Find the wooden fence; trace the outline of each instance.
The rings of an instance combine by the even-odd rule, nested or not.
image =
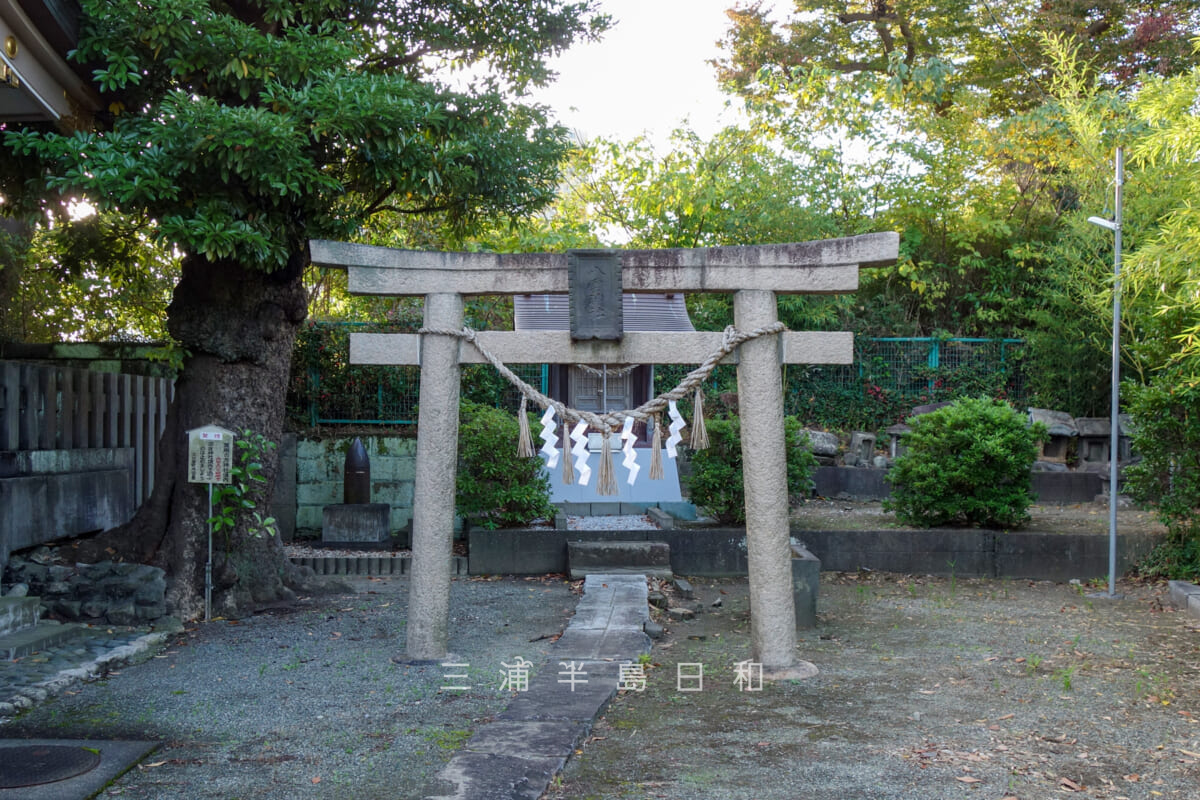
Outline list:
[[[153,487],[157,445],[174,391],[172,382],[166,379],[122,374],[92,372],[87,370],[24,362],[0,361],[0,451],[62,450],[134,447],[134,505],[139,507]]]

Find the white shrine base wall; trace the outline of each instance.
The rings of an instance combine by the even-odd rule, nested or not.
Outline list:
[[[578,482],[567,486],[562,480],[562,461],[549,471],[551,482],[551,502],[557,504],[633,503],[647,505],[656,505],[660,503],[678,503],[682,501],[677,459],[668,458],[664,449],[662,461],[664,477],[659,480],[650,480],[649,473],[651,452],[650,448],[636,448],[638,464],[641,468],[633,487],[627,484],[628,470],[622,465],[623,453],[619,450],[614,451],[613,464],[616,470],[619,494],[614,496],[598,494],[597,488],[600,453],[592,453],[587,461],[592,473],[588,486],[582,486]],[[544,461],[546,456],[538,454]]]

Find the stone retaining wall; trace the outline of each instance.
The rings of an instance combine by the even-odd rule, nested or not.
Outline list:
[[[5,575],[7,585],[22,583],[29,587],[29,594],[38,596],[51,615],[64,620],[117,625],[141,625],[165,616],[165,574],[162,569],[146,565],[106,561],[91,565],[58,563],[48,548],[40,548],[27,556],[13,555]]]
[[[301,440],[296,444],[295,465],[295,530],[298,538],[320,538],[324,506],[343,503],[344,467],[346,453],[354,437],[321,440]],[[376,436],[363,436],[362,440],[369,456],[371,473],[371,502],[390,505],[389,531],[402,539],[412,517],[413,487],[415,472],[416,440],[411,438]]]

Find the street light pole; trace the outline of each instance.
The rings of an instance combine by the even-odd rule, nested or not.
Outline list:
[[[1110,414],[1109,505],[1109,576],[1107,597],[1117,599],[1115,585],[1117,554],[1117,511],[1119,432],[1119,406],[1121,290],[1122,224],[1124,167],[1123,148],[1117,147],[1115,155],[1115,185],[1114,220],[1097,217],[1089,217],[1088,221],[1114,232],[1114,273],[1112,339],[1112,376]]]

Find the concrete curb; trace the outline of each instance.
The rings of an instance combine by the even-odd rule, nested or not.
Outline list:
[[[1200,586],[1184,581],[1173,580],[1169,582],[1170,600],[1174,606],[1186,612],[1194,618],[1200,619]]]
[[[617,691],[621,661],[636,661],[639,655],[650,652],[650,641],[641,628],[649,618],[646,581],[643,575],[592,575],[585,579],[584,594],[569,625],[552,650],[550,660],[530,679],[527,691],[519,692],[499,718],[479,729],[426,789],[423,800],[538,800],[554,778],[590,731],[595,719]]]
[[[316,575],[373,576],[395,575],[400,576],[410,574],[412,558],[408,557],[378,556],[342,556],[338,557],[291,557],[292,564],[311,567]],[[468,558],[460,556],[453,556],[450,563],[451,575],[468,575]]]

